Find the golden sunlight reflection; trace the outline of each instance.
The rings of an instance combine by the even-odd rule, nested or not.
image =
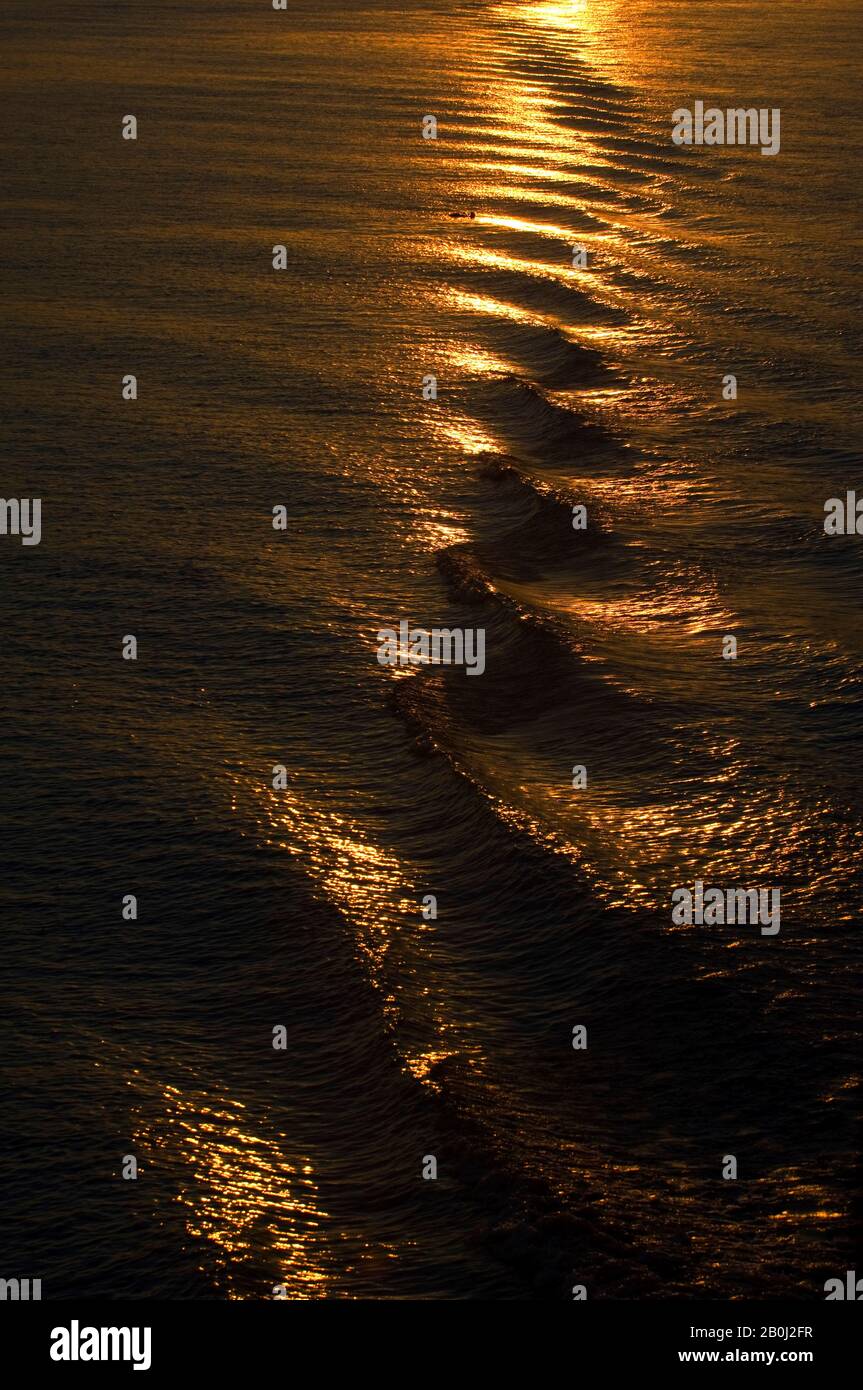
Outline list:
[[[399,860],[393,853],[373,843],[351,818],[317,804],[292,789],[274,790],[266,783],[261,789],[261,811],[266,823],[267,838],[288,853],[301,857],[304,869],[323,895],[362,928],[358,944],[372,962],[380,965],[393,931],[404,916],[417,916],[417,896],[404,876]]]
[[[479,224],[505,228],[518,231],[523,231],[557,238],[569,243],[575,239],[575,234],[570,230],[558,224],[537,222],[528,219],[509,216],[485,214],[479,214],[476,220]]]
[[[413,941],[434,929],[422,921],[419,912],[420,895],[408,881],[397,856],[372,844],[353,822],[333,811],[323,811],[293,792],[264,792],[264,808],[268,823],[270,842],[303,859],[303,868],[317,888],[359,928],[359,945],[377,983],[382,987],[381,1008],[391,1024],[399,1019],[398,999],[387,989],[383,967],[387,952],[397,933],[413,922]],[[434,1042],[403,1039],[400,1046],[401,1061],[416,1079],[426,1082],[431,1065],[453,1051],[442,1045],[455,1027],[445,1001],[432,998],[428,990],[423,1016]],[[416,668],[408,668],[404,674],[416,676]],[[460,1045],[461,1053],[477,1049]]]
[[[729,772],[707,780],[686,802],[654,796],[644,805],[640,790],[595,786],[579,792],[577,804],[559,784],[537,776],[531,763],[520,768],[517,757],[510,754],[506,787],[490,761],[483,761],[482,777],[490,787],[498,783],[501,817],[538,835],[548,846],[568,855],[589,874],[595,890],[609,906],[631,910],[642,908],[654,911],[668,902],[668,862],[687,867],[693,878],[705,876],[705,865],[717,881],[740,882],[759,872],[769,852],[773,873],[787,873],[794,860],[805,819],[805,809],[786,788],[778,801],[775,787],[766,787],[754,806],[752,795],[741,796],[735,811],[735,786],[745,783],[746,766],[739,762]],[[686,931],[692,928],[672,926],[669,908],[665,930]]]
[[[454,308],[483,315],[492,314],[518,322],[539,326],[551,323],[556,325],[557,321],[536,312],[489,297],[470,293],[455,289],[451,295],[451,301]]]
[[[544,605],[595,631],[592,635],[594,641],[599,642],[607,635],[622,634],[635,638],[661,639],[664,635],[670,643],[679,644],[684,637],[716,632],[720,628],[733,626],[734,615],[722,605],[714,586],[707,585],[703,588],[669,589],[665,594],[643,591],[610,599],[592,599],[585,596],[569,597],[558,595],[544,595]]]
[[[312,1299],[326,1296],[329,1281],[325,1258],[324,1226],[329,1218],[321,1209],[312,1165],[307,1158],[286,1159],[284,1136],[267,1137],[255,1129],[243,1105],[225,1096],[216,1099],[203,1092],[187,1092],[168,1084],[155,1099],[156,1119],[148,1121],[140,1111],[133,1134],[136,1149],[173,1171],[177,1186],[176,1200],[184,1209],[188,1234],[214,1245],[230,1298],[249,1296],[240,1275],[260,1262],[262,1240],[274,1273],[273,1285],[284,1286],[288,1298]],[[260,1296],[272,1296],[268,1287]]]
[[[490,181],[476,184],[472,200],[479,204],[485,201],[500,201],[504,199],[513,200],[513,187],[503,182]],[[547,209],[549,198],[549,191],[523,184],[517,191],[517,200],[519,205],[541,204],[543,209]],[[583,215],[585,214],[585,198],[577,193],[568,192],[556,187],[554,191],[555,209],[570,208]],[[598,213],[602,213],[605,221],[605,204],[593,197],[590,207],[590,217],[599,224]],[[596,190],[606,187],[598,180],[592,179],[588,181]],[[585,181],[580,173],[577,182],[582,185]]]
[[[617,303],[625,297],[625,291],[607,280],[601,280],[595,271],[588,268],[580,269],[564,264],[535,261],[492,249],[466,246],[462,244],[450,244],[445,249],[451,260],[467,262],[476,266],[546,279],[584,290],[588,284],[593,298],[599,303]],[[600,239],[591,234],[577,239],[588,248]]]
[[[571,29],[576,22],[581,26],[589,14],[591,0],[535,0],[529,8],[519,6],[519,16],[529,24],[554,29]]]
[[[836,1209],[831,1203],[831,1197],[835,1199],[836,1192],[824,1185],[813,1182],[808,1171],[795,1167],[778,1170],[773,1176],[784,1192],[793,1195],[794,1207],[771,1213],[769,1219],[781,1225],[802,1226],[818,1224],[848,1218],[848,1210]]]
[[[457,1055],[457,1051],[436,1048],[429,1051],[415,1054],[407,1059],[409,1069],[416,1080],[428,1086],[433,1090],[440,1090],[440,1085],[436,1078],[436,1070],[451,1057]]]
[[[466,543],[471,537],[471,533],[464,527],[451,520],[444,520],[422,517],[417,519],[412,534],[419,546],[433,554],[449,546]]]
[[[466,166],[482,172],[500,174],[518,175],[522,177],[546,181],[569,181],[573,172],[568,168],[555,169],[546,164],[539,165],[504,163],[499,159],[465,161]],[[543,151],[543,159],[553,158],[547,151]]]
[[[428,426],[431,433],[448,442],[455,445],[460,452],[466,455],[493,454],[503,452],[500,442],[487,432],[474,420],[452,414],[449,418],[437,417],[428,420]]]
[[[507,374],[513,371],[512,363],[484,349],[478,347],[453,343],[445,348],[441,356],[443,361],[457,370],[475,374],[500,373]]]

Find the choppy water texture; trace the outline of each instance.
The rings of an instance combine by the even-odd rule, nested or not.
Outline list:
[[[823,1296],[823,1280],[851,1267],[860,1054],[856,1030],[863,685],[863,538],[824,536],[824,500],[863,485],[859,451],[860,253],[852,238],[860,136],[860,10],[849,2],[630,0],[292,3],[280,14],[262,0],[12,2],[2,22],[8,317],[3,495],[43,498],[42,545],[2,538],[6,820],[3,889],[11,1132],[4,1150],[4,1276],[42,1277],[45,1296],[290,1297],[565,1298],[582,1282],[592,1298]],[[487,672],[386,670],[375,661],[376,629],[400,621],[486,628]],[[673,146],[670,112],[698,101],[782,109],[782,152]],[[698,879],[723,886],[782,888],[782,929],[672,926],[671,892]],[[138,402],[119,397],[124,373],[139,376]],[[139,638],[137,663],[119,658],[126,633]],[[138,1182],[121,1181],[124,1154],[140,1161]],[[137,143],[119,138],[126,113],[139,120]],[[288,271],[271,269],[273,244],[287,245]],[[723,634],[737,635],[738,661],[721,659]],[[439,139],[421,139],[423,115],[437,115]],[[126,893],[139,900],[137,923],[120,918]],[[726,372],[739,379],[738,401],[721,399]],[[423,895],[437,895],[438,920],[422,920]],[[438,1181],[421,1180],[423,1156],[437,1157]],[[438,401],[421,400],[427,373],[438,376]],[[586,534],[570,524],[577,503],[589,508]],[[734,1154],[740,1178],[722,1181],[723,1156]]]

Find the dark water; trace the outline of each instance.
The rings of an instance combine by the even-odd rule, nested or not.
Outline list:
[[[290,1297],[567,1298],[577,1282],[593,1297],[823,1297],[823,1281],[853,1266],[853,1171],[859,1144],[859,931],[863,706],[862,540],[823,534],[824,500],[862,486],[860,258],[852,239],[859,146],[860,11],[850,1],[513,3],[252,3],[17,3],[3,18],[6,316],[3,495],[43,498],[42,544],[2,537],[5,1041],[9,1133],[3,1150],[4,1276],[42,1277],[43,1296]],[[382,669],[376,632],[401,620],[486,629],[487,671]],[[669,113],[695,102],[782,108],[782,152],[674,147]],[[674,927],[670,893],[694,883],[782,888],[782,932],[770,938],[751,926]],[[124,114],[137,114],[138,142],[120,140]],[[120,659],[124,634],[138,636],[138,661]],[[139,377],[139,400],[120,399],[127,372]],[[588,506],[588,531],[572,530],[574,504]],[[120,1178],[125,1154],[141,1164],[136,1183]],[[722,400],[724,374],[738,376],[738,400]],[[422,920],[423,895],[437,895],[438,919]],[[437,1157],[438,1181],[422,1181],[423,1156]],[[287,246],[288,270],[271,269],[275,243]],[[419,134],[426,113],[440,122],[436,142]],[[722,1181],[723,1156],[734,1154],[739,1180]],[[573,243],[587,247],[588,269],[572,268]]]

